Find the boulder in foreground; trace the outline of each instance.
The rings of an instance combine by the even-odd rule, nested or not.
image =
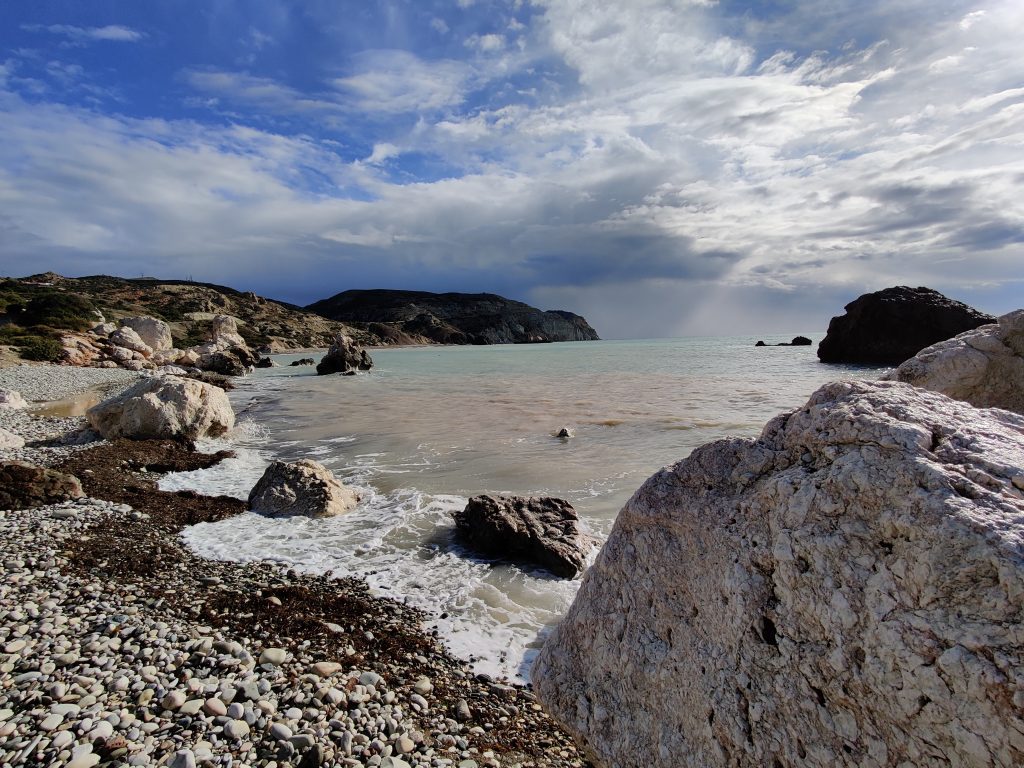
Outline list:
[[[482,495],[471,498],[464,509],[453,514],[460,535],[472,548],[487,556],[539,565],[560,577],[573,578],[583,569],[587,555],[595,542],[580,531],[578,515],[570,503],[562,499],[546,497],[496,497]]]
[[[81,484],[77,477],[51,469],[41,467],[22,461],[0,462],[0,509],[5,510],[31,508],[80,498],[85,495]]]
[[[1024,417],[998,410],[983,410],[897,382],[847,382],[825,385],[803,408],[770,421],[759,438],[712,442],[649,479],[626,505],[563,622],[548,639],[533,670],[533,683],[542,702],[584,742],[600,766],[1019,766],[1024,743]]]
[[[324,517],[342,514],[355,507],[360,500],[359,494],[341,483],[323,464],[306,459],[290,463],[273,461],[249,494],[248,501],[251,510],[267,516],[291,516]]]
[[[366,350],[356,345],[350,337],[343,335],[338,335],[325,356],[316,367],[317,375],[326,375],[335,373],[348,374],[353,374],[359,371],[369,371],[373,365],[372,359]]]
[[[994,322],[995,318],[927,288],[899,286],[860,296],[845,307],[846,313],[831,319],[826,336],[818,346],[817,355],[822,362],[885,365],[896,365],[912,357],[926,347],[982,325]]]
[[[951,339],[928,347],[887,374],[885,378],[903,382],[941,393],[958,400],[962,400],[980,408],[996,407],[1024,414],[1024,310],[1018,310],[999,318],[996,324],[982,326]]]
[[[171,376],[146,378],[120,394],[89,409],[87,416],[90,425],[106,439],[124,437],[134,439],[183,438],[191,439],[219,436],[232,428],[235,422],[234,412],[223,389],[199,381]]]

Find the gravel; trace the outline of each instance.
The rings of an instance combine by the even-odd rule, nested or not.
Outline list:
[[[120,369],[82,368],[70,366],[42,364],[44,365],[20,365],[0,369],[0,388],[15,390],[21,393],[26,400],[38,402],[63,399],[95,387],[106,385],[117,385],[128,386],[139,378],[139,373]]]

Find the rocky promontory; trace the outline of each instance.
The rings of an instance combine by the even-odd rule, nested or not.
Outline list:
[[[845,315],[832,317],[825,337],[818,346],[817,355],[822,362],[879,365],[897,365],[926,347],[982,325],[994,322],[995,318],[925,287],[898,286],[863,295],[845,306]]]
[[[770,421],[759,438],[711,442],[648,480],[624,508],[566,617],[547,641],[534,668],[533,681],[542,702],[577,735],[597,764],[619,768],[749,766],[1016,766],[1024,753],[1024,417],[997,409],[982,409],[900,382],[847,382],[825,385],[801,408]]]
[[[368,331],[377,325],[384,324],[399,331],[404,338],[420,343],[463,344],[500,344],[598,340],[598,335],[583,317],[566,311],[542,311],[523,303],[492,294],[437,293],[379,289],[375,290],[349,290],[310,305],[306,309],[324,317]]]

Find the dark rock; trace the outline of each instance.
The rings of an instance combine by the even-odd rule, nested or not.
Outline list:
[[[259,361],[259,357],[245,347],[232,347],[228,349],[203,355],[198,364],[202,370],[225,376],[241,376],[249,372]]]
[[[405,343],[411,338],[413,343],[469,344],[532,343],[597,340],[599,336],[583,317],[563,310],[542,311],[526,304],[491,294],[436,293],[388,290],[350,290],[311,305],[308,309],[324,317],[339,320],[371,330],[378,336],[383,336],[380,324],[387,324],[396,329],[394,335]]]
[[[294,367],[299,366],[306,366],[315,364],[315,360],[312,358],[304,358],[297,360],[290,363],[290,366]]]
[[[81,483],[77,477],[50,469],[19,461],[0,462],[0,509],[25,509],[80,498],[85,495]]]
[[[255,368],[269,368],[276,367],[276,363],[268,357],[259,357],[259,358],[254,365]]]
[[[767,346],[765,342],[762,340],[758,340],[755,345],[757,347],[762,347]]]
[[[372,369],[373,362],[366,350],[358,346],[348,337],[344,335],[338,335],[335,339],[327,354],[316,367],[317,375],[325,375],[334,373],[353,374],[357,371],[364,371]]]
[[[578,515],[570,503],[561,499],[546,497],[493,497],[486,494],[471,498],[464,509],[453,514],[460,536],[474,549],[487,556],[537,564],[561,577],[572,578],[582,570],[587,553],[594,543],[592,539],[580,531]]]
[[[832,318],[826,336],[818,346],[817,354],[821,362],[896,365],[910,358],[926,347],[982,325],[995,322],[995,318],[925,287],[914,288],[899,286],[860,296],[845,307],[846,314]]]
[[[806,337],[798,336],[793,338],[793,339],[790,343],[791,346],[809,346],[812,344],[812,340]]]
[[[567,427],[563,427],[557,432],[556,437],[561,438],[570,438],[574,437],[573,431]]]

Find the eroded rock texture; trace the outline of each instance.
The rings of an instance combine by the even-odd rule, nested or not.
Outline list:
[[[905,382],[968,402],[977,407],[998,407],[1024,414],[1024,309],[1001,316],[996,324],[982,326],[926,348],[888,374],[885,378]]]
[[[335,373],[348,374],[354,374],[358,371],[367,371],[372,368],[373,362],[367,351],[357,345],[350,337],[343,335],[339,335],[335,339],[327,353],[316,367],[317,373],[322,376]]]
[[[896,381],[827,384],[801,409],[770,421],[758,440],[731,439],[712,443],[650,478],[625,506],[566,618],[545,644],[532,675],[540,699],[587,744],[596,761],[603,766],[1008,766],[1024,764],[1024,417],[998,410],[982,410]]]
[[[90,425],[106,439],[126,438],[137,439],[181,438],[194,439],[207,436],[218,436],[233,428],[235,421],[234,413],[224,389],[203,382],[171,376],[145,378],[123,392],[89,409],[87,416]]]
[[[327,517],[345,513],[356,506],[360,499],[359,494],[341,483],[324,465],[312,460],[304,459],[289,463],[276,461],[271,463],[249,495],[248,502],[252,511],[269,516],[288,516]]]

